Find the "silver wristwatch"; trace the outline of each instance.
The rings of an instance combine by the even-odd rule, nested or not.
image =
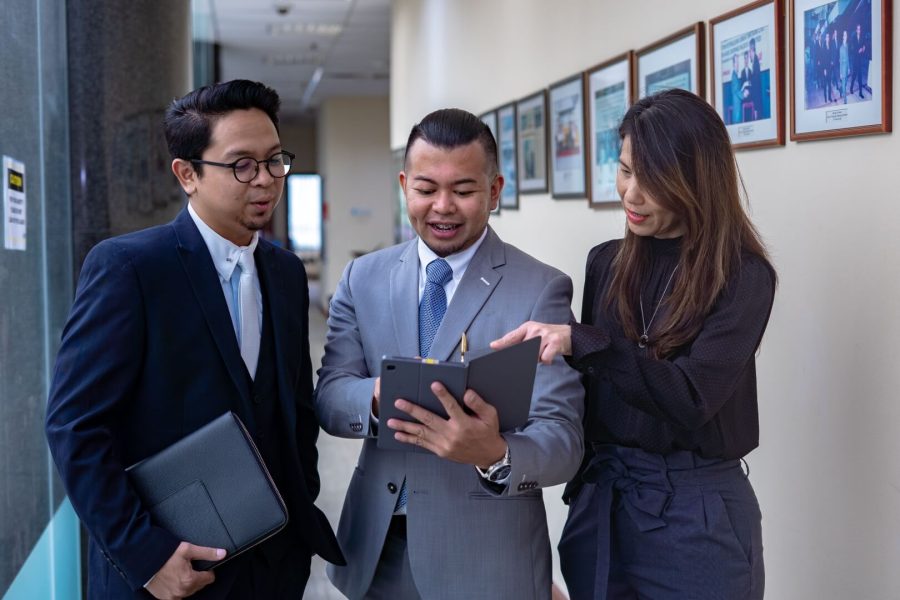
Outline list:
[[[475,467],[481,477],[490,482],[495,483],[502,483],[509,477],[511,470],[510,449],[507,443],[507,448],[503,458],[489,466],[485,471],[476,465]]]

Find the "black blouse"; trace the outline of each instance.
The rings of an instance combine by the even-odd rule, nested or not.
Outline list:
[[[619,245],[619,239],[594,247],[588,256],[581,324],[572,323],[572,355],[568,362],[586,376],[586,442],[613,443],[663,454],[678,450],[692,450],[704,457],[730,459],[742,457],[758,445],[759,430],[754,357],[768,322],[774,296],[775,276],[769,265],[758,256],[745,254],[740,267],[726,284],[695,339],[664,359],[655,359],[634,340],[626,339],[614,311],[607,309],[606,294],[612,277],[611,264]],[[650,238],[652,253],[651,272],[642,291],[644,316],[648,322],[678,261],[680,239],[664,240]],[[651,342],[666,314],[662,306],[649,332]]]

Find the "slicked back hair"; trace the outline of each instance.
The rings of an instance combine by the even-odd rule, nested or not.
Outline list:
[[[166,140],[171,157],[185,160],[200,159],[203,153],[210,145],[212,128],[217,119],[235,110],[258,109],[266,113],[277,130],[280,99],[275,90],[261,83],[247,80],[233,80],[199,88],[180,98],[173,100],[166,111],[164,122]],[[203,165],[195,164],[194,167],[199,175]]]
[[[492,177],[499,172],[498,157],[496,141],[489,127],[475,115],[464,110],[452,108],[433,111],[412,128],[407,143],[404,156],[404,168],[406,168],[410,150],[415,141],[421,139],[429,144],[445,150],[451,150],[477,141],[481,144],[486,156],[488,176]]]

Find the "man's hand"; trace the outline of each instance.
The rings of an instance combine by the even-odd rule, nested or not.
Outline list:
[[[495,351],[535,337],[541,336],[541,343],[538,359],[541,363],[550,365],[557,355],[571,356],[571,325],[550,324],[528,321],[516,328],[497,340],[490,343],[490,347]]]
[[[380,390],[380,376],[375,379],[372,402],[372,414],[377,418],[379,414]]]
[[[221,560],[226,554],[225,550],[192,545],[187,542],[181,542],[173,554],[146,586],[147,591],[154,597],[161,600],[177,600],[190,596],[214,581],[215,577],[212,571],[195,571],[190,561],[195,559],[211,561]]]
[[[499,421],[496,409],[481,398],[477,393],[470,389],[464,393],[464,402],[473,414],[467,414],[455,399],[439,381],[431,383],[431,390],[440,401],[449,417],[445,419],[417,405],[402,399],[396,400],[395,406],[420,422],[418,424],[397,419],[388,419],[387,426],[397,431],[394,436],[398,441],[423,447],[441,457],[461,463],[476,465],[483,469],[503,458],[506,451],[506,442],[499,433]]]

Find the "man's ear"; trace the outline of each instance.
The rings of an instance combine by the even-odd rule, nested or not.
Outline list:
[[[490,193],[490,206],[492,211],[496,209],[499,203],[501,195],[505,182],[505,180],[502,174],[498,173],[491,182]]]
[[[198,176],[191,162],[183,159],[173,159],[171,166],[172,170],[179,182],[185,193],[190,196],[195,192],[197,183]]]

